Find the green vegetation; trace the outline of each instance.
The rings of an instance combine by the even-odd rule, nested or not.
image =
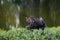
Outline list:
[[[60,38],[60,30],[59,29],[60,27],[55,28],[55,27],[51,28],[45,28],[45,30],[44,31],[40,29],[38,30],[36,29],[32,30],[28,30],[24,28],[11,30],[8,31],[3,33],[2,36],[0,33],[0,40],[59,40]]]
[[[0,40],[60,40],[60,4],[60,0],[0,0]],[[28,30],[22,27],[26,27],[27,24],[26,21],[25,17],[30,17],[31,16],[35,16],[37,18],[41,16],[42,16],[46,23],[48,27],[47,28],[46,27],[44,31],[40,29],[41,30],[35,30],[37,29],[32,30]],[[16,28],[21,28],[19,29],[14,29]],[[59,27],[57,27],[58,25]],[[52,27],[53,26],[55,27]],[[49,28],[50,27],[52,28]]]

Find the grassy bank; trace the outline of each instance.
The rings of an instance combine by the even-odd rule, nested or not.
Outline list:
[[[0,40],[60,40],[60,27],[54,28],[56,27],[51,27],[53,28],[45,28],[45,30],[44,31],[40,29],[38,30],[36,29],[32,30],[28,30],[24,28],[18,29],[10,30],[6,32],[4,30],[3,34],[1,31],[2,34],[0,34]]]

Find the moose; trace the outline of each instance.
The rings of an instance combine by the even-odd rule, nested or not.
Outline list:
[[[42,17],[38,18],[32,17],[27,17],[29,18],[26,17],[27,26],[25,27],[28,29],[40,29],[44,30],[44,29],[46,26],[46,24]]]

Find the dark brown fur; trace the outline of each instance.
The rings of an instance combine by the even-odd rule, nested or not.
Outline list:
[[[32,17],[28,17],[30,18],[26,18],[27,24],[26,28],[29,29],[39,29],[39,28],[44,30],[45,26],[45,23],[42,17],[38,18]]]

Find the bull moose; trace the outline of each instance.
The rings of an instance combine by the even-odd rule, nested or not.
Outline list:
[[[27,17],[29,18],[26,17],[27,26],[25,27],[28,29],[40,29],[44,30],[44,29],[46,26],[46,24],[42,17],[38,18],[32,17]]]

